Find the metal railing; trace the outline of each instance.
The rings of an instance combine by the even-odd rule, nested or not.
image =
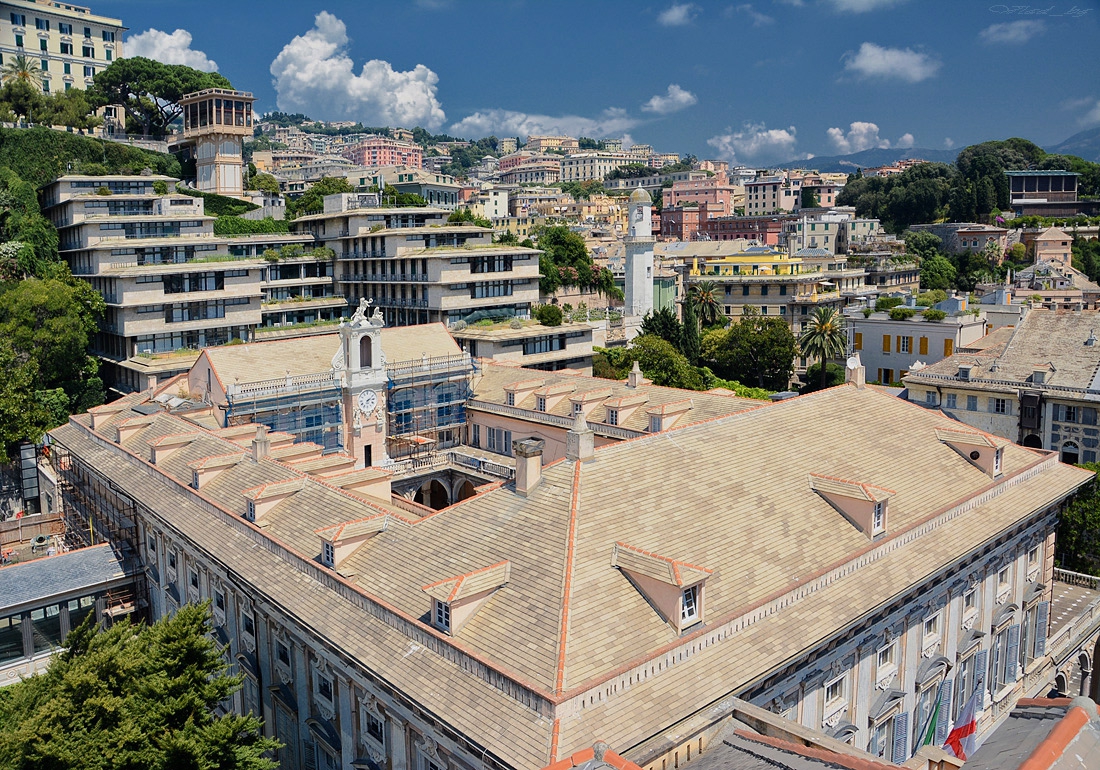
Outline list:
[[[510,466],[484,458],[480,458],[456,451],[441,451],[431,453],[425,456],[393,461],[386,469],[392,471],[395,477],[405,476],[455,466],[465,468],[503,479],[514,479],[516,470]]]
[[[387,256],[384,250],[377,250],[373,251],[349,251],[337,255],[338,260],[374,259],[385,258]]]
[[[428,299],[393,298],[377,297],[374,300],[374,305],[382,307],[397,307],[428,308]]]
[[[430,279],[427,274],[411,273],[399,273],[395,274],[381,273],[357,274],[346,273],[338,277],[342,281],[371,282],[426,282]]]
[[[416,377],[427,374],[458,371],[472,371],[474,362],[468,352],[449,356],[429,357],[385,365],[390,380],[406,377]]]

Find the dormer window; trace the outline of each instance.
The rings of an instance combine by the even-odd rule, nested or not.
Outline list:
[[[1000,474],[1002,469],[1002,462],[1003,448],[998,448],[994,454],[994,461],[993,465],[994,475]]]
[[[874,505],[872,528],[872,534],[876,535],[885,531],[885,503],[882,501],[877,501]]]
[[[191,486],[195,489],[199,489],[199,475],[198,470],[192,469],[192,477]]]
[[[247,500],[247,504],[245,516],[246,520],[251,522],[255,522],[256,518],[256,509],[254,500]]]
[[[661,431],[661,419],[659,415],[650,415],[649,420],[649,432],[656,433]]]
[[[619,423],[619,414],[617,409],[606,409],[606,422],[608,425],[617,426]]]
[[[334,568],[335,564],[335,547],[331,542],[323,541],[322,546],[322,563],[329,568]]]
[[[583,413],[584,408],[583,403],[572,403],[572,409],[571,416],[575,418],[577,416]]]
[[[695,622],[699,619],[699,585],[694,585],[683,590],[681,597],[681,627],[685,627]]]
[[[451,627],[451,615],[449,603],[435,600],[433,614],[435,625],[442,630],[449,632]]]
[[[515,406],[515,393],[511,391],[506,393],[506,401],[507,405],[511,406]]]
[[[540,412],[546,412],[547,402],[546,397],[542,396],[536,396],[536,410]]]

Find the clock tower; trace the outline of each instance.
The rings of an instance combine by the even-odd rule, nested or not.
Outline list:
[[[333,359],[333,368],[342,392],[343,425],[345,450],[357,459],[357,467],[383,465],[388,459],[386,452],[386,428],[387,424],[386,397],[387,374],[385,368],[385,358],[381,343],[381,331],[385,323],[378,308],[368,316],[370,302],[364,298],[350,320],[339,325],[340,349]]]

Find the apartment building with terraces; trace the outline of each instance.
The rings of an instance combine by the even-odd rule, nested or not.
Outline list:
[[[493,229],[446,221],[450,212],[439,208],[392,208],[379,205],[378,195],[364,193],[326,196],[324,213],[300,217],[291,224],[292,234],[309,237],[318,245],[335,251],[336,280],[339,291],[354,304],[364,297],[380,308],[387,325],[470,322],[485,319],[527,318],[538,299],[539,287],[538,250],[492,243]]]
[[[200,348],[253,339],[256,329],[336,319],[346,312],[346,301],[335,293],[330,254],[314,252],[311,236],[290,234],[218,236],[213,233],[214,217],[204,214],[204,200],[176,191],[176,178],[143,175],[88,176],[66,175],[45,186],[41,192],[43,211],[59,231],[60,253],[77,276],[89,282],[104,297],[108,309],[92,349],[103,359],[106,382],[121,391],[146,388],[148,375],[165,377],[187,370]],[[167,355],[182,349],[190,355]]]

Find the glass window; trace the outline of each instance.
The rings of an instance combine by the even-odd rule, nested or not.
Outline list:
[[[444,630],[450,631],[450,607],[448,603],[443,602],[436,600],[434,603],[434,619],[437,626]]]
[[[692,586],[687,588],[682,592],[681,611],[681,625],[698,620],[698,608],[699,586]]]
[[[291,663],[290,650],[286,644],[276,641],[276,651],[278,662],[287,667],[290,667]]]
[[[334,567],[335,557],[335,550],[333,544],[327,541],[323,543],[323,556],[322,560],[326,566]]]
[[[37,30],[46,31],[50,31],[50,21],[47,19],[35,18],[35,25]]]
[[[325,700],[331,703],[333,699],[333,687],[332,680],[326,677],[318,675],[318,695]]]
[[[0,618],[0,663],[24,658],[24,651],[22,623],[20,616]]]
[[[967,397],[967,407],[966,407],[968,411],[977,411],[977,396],[969,395]]]
[[[946,401],[945,405],[947,409],[957,409],[957,394],[949,393],[944,396]]]
[[[30,614],[32,635],[35,653],[51,650],[61,645],[60,614],[60,605],[51,605],[44,608],[32,610]]]
[[[825,703],[828,704],[843,700],[845,696],[845,678],[841,676],[826,685],[825,692]]]
[[[880,501],[875,503],[874,508],[872,533],[877,534],[883,531],[885,527],[885,506],[883,502]]]
[[[62,22],[58,22],[58,30],[60,34],[65,35],[71,35],[73,29],[71,24]]]

